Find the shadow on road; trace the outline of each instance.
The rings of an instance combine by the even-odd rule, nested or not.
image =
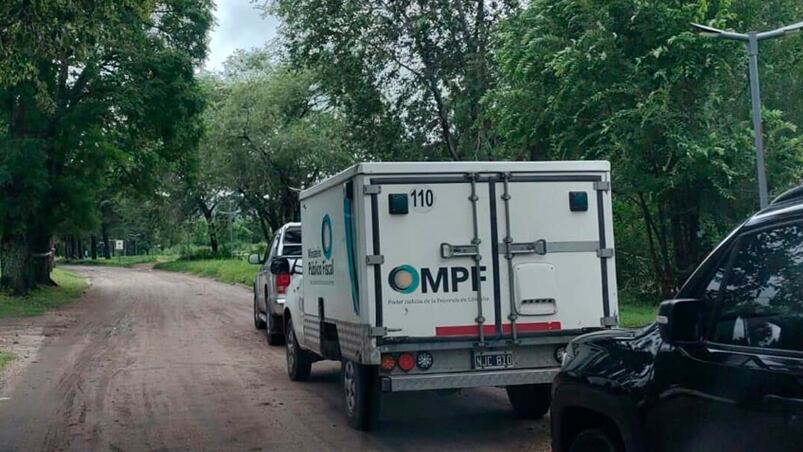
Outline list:
[[[477,450],[500,449],[510,449],[512,445],[526,446],[526,450],[548,450],[549,427],[547,418],[537,421],[523,420],[515,416],[509,404],[504,390],[499,388],[466,389],[457,393],[445,394],[434,392],[424,392],[383,394],[380,427],[370,435],[378,447],[396,450],[415,449],[453,448]],[[343,413],[340,374],[336,364],[322,363],[314,366],[310,381],[302,384],[308,385],[309,390],[319,394],[325,393],[330,401],[337,400],[331,407]]]

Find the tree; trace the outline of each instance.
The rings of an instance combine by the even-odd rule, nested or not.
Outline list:
[[[214,127],[214,116],[217,108],[224,100],[227,91],[221,80],[209,73],[199,78],[208,106],[203,115],[203,122],[208,125],[204,129],[204,139],[178,162],[172,176],[170,185],[173,204],[184,219],[191,218],[200,214],[207,225],[208,243],[212,253],[219,253],[219,235],[222,226],[217,217],[218,207],[228,196],[225,174],[221,169],[222,153],[227,150],[209,138],[209,129]]]
[[[377,159],[425,159],[440,160],[485,159],[494,157],[494,136],[480,99],[495,82],[490,66],[489,42],[493,25],[502,17],[517,9],[517,1],[455,0],[422,1],[412,0],[383,1],[291,0],[274,0],[270,10],[284,19],[283,35],[291,60],[297,65],[311,70],[326,96],[345,114],[353,139]]]
[[[88,229],[97,223],[97,195],[110,178],[115,185],[145,188],[158,182],[160,168],[196,143],[199,131],[197,117],[204,105],[193,76],[193,66],[203,61],[206,52],[205,35],[211,21],[211,0],[124,0],[53,2],[42,0],[10,0],[0,4],[0,123],[4,126],[0,136],[0,251],[2,266],[0,284],[22,294],[37,284],[50,284],[48,264],[54,236],[59,230]]]
[[[690,31],[689,22],[710,23],[721,28],[751,29],[767,22],[778,25],[791,21],[790,12],[801,13],[799,5],[791,0],[773,2],[681,1],[642,2],[635,0],[539,0],[501,26],[496,44],[501,83],[485,100],[509,157],[528,156],[544,159],[559,158],[610,159],[614,166],[619,262],[624,280],[636,279],[644,262],[649,262],[661,295],[670,297],[678,285],[725,232],[754,208],[754,153],[751,143],[744,49],[740,45],[700,38]],[[766,126],[772,162],[772,188],[776,193],[801,177],[802,138],[781,111],[765,111]]]
[[[276,60],[265,50],[237,53],[227,61],[224,74],[215,82],[208,85],[214,89],[213,101],[205,116],[206,132],[200,149],[204,156],[197,162],[201,177],[195,176],[197,181],[204,180],[209,184],[202,191],[207,194],[237,199],[243,212],[248,212],[260,223],[266,241],[285,223],[299,220],[298,192],[325,177],[336,173],[354,160],[357,152],[343,142],[346,128],[333,107],[315,91],[313,78],[309,72],[293,70]]]

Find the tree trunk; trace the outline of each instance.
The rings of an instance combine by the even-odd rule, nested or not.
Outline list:
[[[78,235],[77,241],[78,255],[78,259],[83,259],[84,257],[84,250],[82,238]]]
[[[667,250],[662,248],[660,252],[657,251],[654,236],[659,235],[658,229],[655,224],[650,208],[645,199],[643,193],[638,193],[637,197],[639,207],[641,211],[645,226],[648,241],[648,245],[654,273],[660,284],[661,296],[666,299],[672,297],[674,290],[674,283],[671,271],[667,264],[667,260],[659,257],[666,254]]]
[[[40,236],[33,239],[32,256],[32,266],[34,274],[34,279],[36,284],[46,286],[58,286],[52,279],[51,275],[54,265],[54,247],[55,239],[52,237],[46,237]]]
[[[47,286],[54,286],[58,285],[50,278],[54,265],[55,239],[45,221],[37,221],[29,226],[29,242],[32,261],[33,276],[36,284]],[[39,220],[46,218],[46,214],[38,217]]]
[[[197,203],[204,217],[207,224],[209,241],[211,250],[213,253],[217,253],[219,248],[219,243],[215,226],[214,221],[214,216],[213,214],[214,206],[210,208],[201,200],[197,200]]]
[[[673,249],[676,269],[680,279],[682,280],[689,276],[696,267],[698,263],[700,252],[700,243],[699,233],[700,227],[698,210],[687,201],[693,197],[680,196],[674,208],[670,223],[672,236]]]
[[[71,235],[69,241],[70,239],[70,251],[69,258],[72,259],[77,259],[78,257],[78,252],[76,239],[74,235]]]
[[[93,260],[97,260],[98,256],[97,249],[97,240],[96,235],[93,234],[91,237],[91,257]]]
[[[217,253],[219,249],[219,243],[216,232],[212,226],[210,226],[209,233],[210,248],[213,253]]]
[[[32,264],[32,259],[26,238],[23,234],[4,234],[0,239],[0,287],[10,289],[14,295],[20,296],[26,294],[35,286],[34,275]]]
[[[104,251],[103,249],[105,259],[111,259],[112,255],[112,250],[110,244],[110,240],[108,232],[108,225],[104,222],[101,226],[101,230],[102,238],[104,246]]]

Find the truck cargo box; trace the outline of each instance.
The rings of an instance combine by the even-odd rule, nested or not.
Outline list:
[[[613,325],[617,317],[609,164],[604,162],[472,163],[372,163],[358,165],[301,194],[305,265],[304,292],[306,300],[323,300],[327,317],[337,321],[387,328],[386,339],[468,338],[499,338]],[[306,303],[305,313],[317,315],[317,302]]]
[[[618,319],[609,162],[560,162],[362,163],[300,193],[304,273],[294,301],[289,296],[285,322],[292,325],[299,347],[320,358],[336,359],[362,366],[380,366],[378,376],[383,392],[487,386],[547,385],[558,370],[562,345],[585,331],[616,326]],[[417,361],[410,369],[410,356]]]

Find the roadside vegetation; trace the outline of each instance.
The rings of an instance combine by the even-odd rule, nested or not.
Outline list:
[[[16,357],[13,353],[1,350],[0,351],[0,375],[1,377],[5,369]]]
[[[642,327],[655,322],[658,309],[656,305],[644,303],[622,303],[620,300],[620,327],[631,328]]]
[[[242,259],[234,258],[224,259],[183,260],[179,260],[157,263],[153,268],[161,270],[188,273],[217,280],[222,282],[234,284],[236,283],[251,286],[253,285],[254,278],[259,267],[251,264]]]
[[[6,292],[0,292],[0,319],[11,317],[27,317],[40,315],[54,308],[68,303],[75,300],[89,284],[87,280],[63,269],[57,268],[52,272],[52,279],[59,286],[49,287],[44,287],[31,291],[25,297],[16,297]]]

